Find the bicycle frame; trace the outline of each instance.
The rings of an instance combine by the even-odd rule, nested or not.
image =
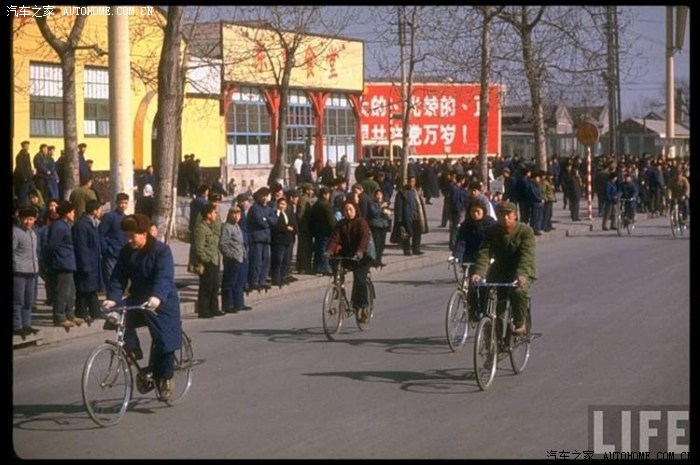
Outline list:
[[[501,321],[500,327],[496,326],[496,329],[500,330],[498,336],[499,342],[504,343],[508,334],[508,330],[512,328],[511,307],[508,295],[499,301],[498,296],[498,288],[518,288],[517,281],[502,283],[490,283],[482,280],[474,283],[474,286],[479,300],[481,296],[482,288],[487,288],[488,295],[487,308],[484,316],[491,319],[495,325],[497,320]]]
[[[369,318],[359,312],[358,309],[353,308],[348,298],[345,286],[346,262],[353,263],[359,263],[356,258],[342,257],[328,257],[334,270],[331,280],[326,290],[323,301],[323,324],[324,332],[329,340],[333,340],[340,332],[343,320],[347,318],[355,317],[358,328],[362,331],[364,331],[373,315],[373,303],[375,296],[374,286],[371,280],[371,275],[369,271],[367,272],[368,300]]]

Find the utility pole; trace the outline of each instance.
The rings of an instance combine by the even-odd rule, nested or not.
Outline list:
[[[617,26],[614,22],[613,13],[614,6],[606,6],[606,32],[607,54],[607,69],[604,75],[607,86],[608,94],[608,102],[609,112],[608,116],[609,128],[609,152],[615,156],[618,161],[621,155],[618,153],[617,140],[618,104],[615,90],[617,81],[616,74],[616,66],[615,59],[616,53],[614,36],[615,38]]]

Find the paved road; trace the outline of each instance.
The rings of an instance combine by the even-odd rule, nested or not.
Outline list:
[[[194,387],[183,405],[167,409],[149,398],[141,398],[116,428],[96,428],[85,414],[80,399],[79,381],[83,360],[104,335],[93,334],[40,350],[14,351],[13,448],[22,458],[546,458],[549,450],[584,450],[588,448],[587,406],[603,404],[659,405],[689,404],[689,240],[671,238],[665,219],[643,220],[631,238],[597,231],[575,237],[538,243],[538,280],[533,289],[535,339],[530,363],[523,374],[515,376],[506,362],[499,370],[491,390],[481,393],[473,379],[470,346],[462,353],[450,353],[444,339],[444,306],[454,286],[442,252],[431,263],[397,272],[374,273],[378,292],[377,313],[368,332],[360,332],[350,323],[337,342],[326,342],[320,323],[321,286],[262,299],[253,311],[210,320],[186,320],[185,328],[193,337],[197,367]]]

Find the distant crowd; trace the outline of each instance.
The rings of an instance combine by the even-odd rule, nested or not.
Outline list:
[[[372,265],[381,268],[387,242],[398,245],[405,255],[422,255],[421,236],[429,231],[425,206],[443,197],[440,227],[448,229],[450,251],[454,248],[460,226],[468,217],[471,204],[478,203],[485,215],[495,218],[494,206],[503,199],[517,205],[519,221],[529,224],[537,236],[554,229],[551,216],[559,194],[573,221],[580,221],[581,200],[586,198],[588,173],[584,158],[550,156],[546,170],[540,170],[517,157],[493,157],[489,162],[487,179],[481,182],[476,159],[410,159],[406,181],[401,180],[400,160],[361,160],[352,173],[347,157],[311,164],[310,157],[298,154],[286,177],[279,162],[272,167],[265,187],[230,182],[225,187],[221,178],[211,185],[202,183],[198,160],[188,153],[179,167],[178,191],[192,198],[189,210],[189,238],[191,246],[188,270],[199,277],[197,311],[200,319],[251,309],[245,303],[246,293],[267,291],[273,286],[286,286],[297,280],[295,274],[327,275],[332,272],[325,251],[345,203],[351,201],[370,228],[375,251]],[[45,283],[47,304],[52,305],[54,324],[67,329],[102,317],[97,299],[127,238],[120,226],[133,193],[119,193],[113,201],[111,211],[103,212],[103,202],[92,187],[91,162],[85,158],[87,144],[79,144],[80,185],[65,199],[66,175],[63,160],[53,160],[54,148],[43,144],[32,158],[29,152],[30,142],[24,141],[15,159],[13,181],[15,198],[13,240],[14,299],[13,326],[16,335],[28,335],[33,329],[30,321],[40,277]],[[689,215],[689,159],[600,155],[595,158],[591,168],[592,188],[605,229],[614,219],[614,211],[621,197],[633,198],[635,211],[664,215],[668,198],[683,198]],[[150,165],[137,181],[136,212],[152,218],[154,212],[156,177]],[[219,207],[225,196],[233,197],[225,218],[218,218]],[[152,224],[152,234],[157,237],[157,228]]]

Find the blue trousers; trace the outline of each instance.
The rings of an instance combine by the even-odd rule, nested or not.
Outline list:
[[[240,309],[245,306],[244,299],[244,290],[247,282],[248,268],[248,263],[247,259],[242,262],[238,262],[234,260],[223,259],[223,275],[221,287],[222,301],[222,307],[224,311],[235,309]]]
[[[266,280],[270,270],[270,243],[254,242],[250,246],[250,256],[248,281],[250,289],[254,288],[266,286]]]
[[[31,326],[32,308],[36,300],[36,292],[37,274],[31,273],[13,273],[13,329],[23,329]]]

